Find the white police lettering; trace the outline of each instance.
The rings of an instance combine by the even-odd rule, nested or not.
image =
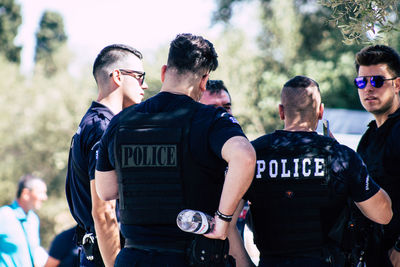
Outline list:
[[[269,174],[271,178],[276,178],[278,174],[278,162],[275,160],[271,160],[269,163]]]
[[[324,159],[319,158],[315,158],[314,160],[315,164],[315,176],[324,176]]]
[[[296,158],[293,160],[294,164],[294,170],[293,177],[299,177],[298,168],[299,159],[297,158]]]
[[[289,159],[272,159],[267,162],[264,160],[257,160],[256,165],[256,178],[287,178],[296,178],[319,177],[324,177],[326,173],[325,162],[324,158],[293,158]],[[266,169],[268,165],[268,171]]]
[[[365,182],[365,190],[368,191],[369,191],[369,184],[370,178],[369,180],[369,175],[367,175]]]
[[[310,176],[311,172],[308,168],[308,172],[307,169],[311,164],[311,163],[310,159],[307,158],[303,160],[302,164],[303,166],[302,165],[303,176],[306,177]],[[306,166],[307,165],[309,166]]]
[[[261,177],[261,172],[264,172],[265,170],[265,161],[263,160],[257,160],[256,164],[257,168],[257,171],[256,178],[261,178],[262,176]]]
[[[281,177],[286,178],[290,177],[290,171],[286,170],[286,165],[287,159],[281,159],[282,167],[282,172]]]

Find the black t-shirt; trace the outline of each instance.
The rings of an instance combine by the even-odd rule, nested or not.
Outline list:
[[[388,225],[384,225],[384,245],[385,249],[391,248],[400,234],[400,147],[400,108],[394,113],[389,115],[388,119],[378,128],[375,120],[370,122],[367,130],[361,138],[357,151],[365,163],[372,178],[387,192],[391,199],[392,203],[393,217],[391,221]]]
[[[94,179],[95,168],[96,164],[96,156],[100,139],[114,114],[105,106],[97,102],[92,102],[92,104],[82,119],[80,123],[77,131],[73,138],[71,145],[68,163],[68,170],[66,180],[66,196],[71,213],[75,220],[80,226],[88,231],[94,231],[94,222],[91,213],[92,207],[90,187],[90,180]]]
[[[223,146],[228,139],[235,136],[245,136],[241,128],[234,117],[221,108],[216,110],[214,107],[203,105],[193,116],[190,132],[190,152],[192,156],[197,162],[203,166],[213,166],[214,169],[221,169],[222,172],[227,163],[222,160],[221,151]],[[162,92],[140,104],[126,109],[113,118],[100,143],[98,159],[96,169],[99,171],[109,171],[115,169],[114,148],[114,138],[119,116],[120,116],[132,108],[140,112],[149,113],[166,112],[176,110],[185,103],[193,100],[189,97],[185,95],[178,95],[166,92]],[[143,240],[152,239],[160,241],[172,241],[178,239],[183,233],[177,226],[172,229],[169,227],[145,227],[121,225],[121,231],[126,238],[145,239]],[[214,113],[213,117],[208,116]]]
[[[345,201],[338,202],[338,197],[342,198],[348,196],[355,202],[361,202],[367,200],[378,192],[380,188],[369,176],[365,165],[356,152],[349,148],[336,142],[332,142],[330,157],[331,157],[327,166],[330,172],[330,181],[328,184],[330,187],[330,192],[333,192],[333,197],[328,200],[333,202],[325,206],[330,206],[336,211],[337,216],[344,207]],[[253,204],[262,203],[258,204],[268,205],[267,200],[260,195],[262,194],[254,195],[255,179],[281,179],[279,173],[275,170],[269,170],[270,164],[266,163],[261,170],[259,161],[263,160],[260,156],[260,151],[268,147],[274,147],[277,143],[280,146],[293,148],[300,147],[304,147],[308,144],[316,144],[320,138],[328,138],[313,132],[294,132],[279,130],[271,134],[265,135],[251,142],[257,153],[257,162],[255,174],[256,177],[249,189],[244,198],[248,200]],[[253,220],[259,222],[254,225],[260,225],[267,220],[272,217],[278,221],[280,214],[264,214],[261,216],[253,218]],[[291,178],[294,180],[293,176],[294,170],[284,169],[284,174],[292,174],[285,177],[288,184]],[[324,223],[332,225],[335,218],[330,218],[332,221]],[[342,203],[343,207],[334,207],[338,203]],[[262,232],[264,229],[255,229],[255,232]],[[278,158],[275,162],[282,162]],[[272,172],[273,178],[269,177]],[[298,175],[301,179],[302,174]],[[308,208],[304,207],[305,211]],[[271,166],[277,166],[272,164]]]
[[[49,256],[61,261],[59,267],[70,267],[75,265],[78,260],[78,248],[74,239],[76,226],[62,232],[55,237],[52,242],[49,251]]]

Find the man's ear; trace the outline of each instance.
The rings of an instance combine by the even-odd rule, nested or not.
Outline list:
[[[165,74],[167,69],[167,65],[163,65],[161,69],[161,82],[163,83],[165,79]]]
[[[394,81],[395,89],[397,94],[399,94],[400,90],[400,77],[397,77]]]
[[[280,105],[278,106],[280,119],[283,120],[285,119],[284,110],[284,108],[282,104],[278,104]]]
[[[206,74],[202,76],[199,87],[200,87],[201,91],[201,92],[205,92],[206,90],[206,85],[209,78],[209,74]]]
[[[322,120],[324,111],[324,103],[321,103],[319,109],[318,116],[318,120]]]
[[[111,78],[115,84],[117,84],[118,87],[121,86],[122,82],[122,75],[120,71],[120,70],[117,69],[112,72]]]
[[[30,189],[26,188],[23,188],[21,192],[20,197],[21,198],[25,200],[29,200],[29,195],[30,197],[29,192],[30,194]]]

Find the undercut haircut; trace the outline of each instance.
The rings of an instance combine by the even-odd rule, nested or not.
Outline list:
[[[367,66],[381,64],[387,64],[389,69],[396,77],[400,76],[400,56],[398,52],[392,48],[388,46],[384,45],[374,45],[376,46],[371,46],[364,48],[357,53],[355,57],[355,63],[357,74],[359,71],[360,66]]]
[[[18,185],[16,197],[18,198],[20,197],[23,190],[23,189],[28,188],[26,189],[32,190],[36,182],[40,182],[44,184],[45,184],[44,180],[42,178],[35,176],[31,174],[26,174],[21,177],[18,183]]]
[[[187,72],[198,73],[202,71],[210,72],[215,70],[218,66],[217,54],[212,43],[200,36],[193,35],[189,33],[184,33],[182,34],[178,34],[175,39],[171,42],[168,57],[167,65],[169,68],[173,68],[177,70],[178,74],[182,74]]]
[[[220,91],[225,91],[228,95],[230,100],[231,98],[230,94],[223,81],[221,80],[208,80],[206,84],[206,90],[210,92],[210,95],[214,95],[215,94],[219,95],[222,92]]]
[[[312,79],[304,76],[296,76],[284,84],[281,94],[281,101],[287,114],[292,115],[299,113],[302,117],[306,119],[310,119],[314,117],[316,108],[317,102],[314,96],[314,92],[309,89],[311,87],[316,87],[320,99],[320,91],[318,83]]]
[[[106,47],[102,49],[95,59],[93,67],[93,75],[97,83],[99,83],[99,79],[108,77],[111,72],[115,69],[121,67],[121,62],[125,61],[128,55],[133,55],[137,57],[141,60],[143,59],[142,53],[136,49],[130,46],[122,44],[114,44]]]

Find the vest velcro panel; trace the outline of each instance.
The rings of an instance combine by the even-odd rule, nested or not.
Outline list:
[[[191,119],[195,109],[186,108],[173,112],[166,112],[154,114],[131,112],[120,118],[120,122],[115,141],[116,163],[118,175],[121,223],[125,224],[148,225],[164,225],[174,223],[177,215],[184,206],[184,197],[182,187],[182,163],[188,152],[188,141]]]

